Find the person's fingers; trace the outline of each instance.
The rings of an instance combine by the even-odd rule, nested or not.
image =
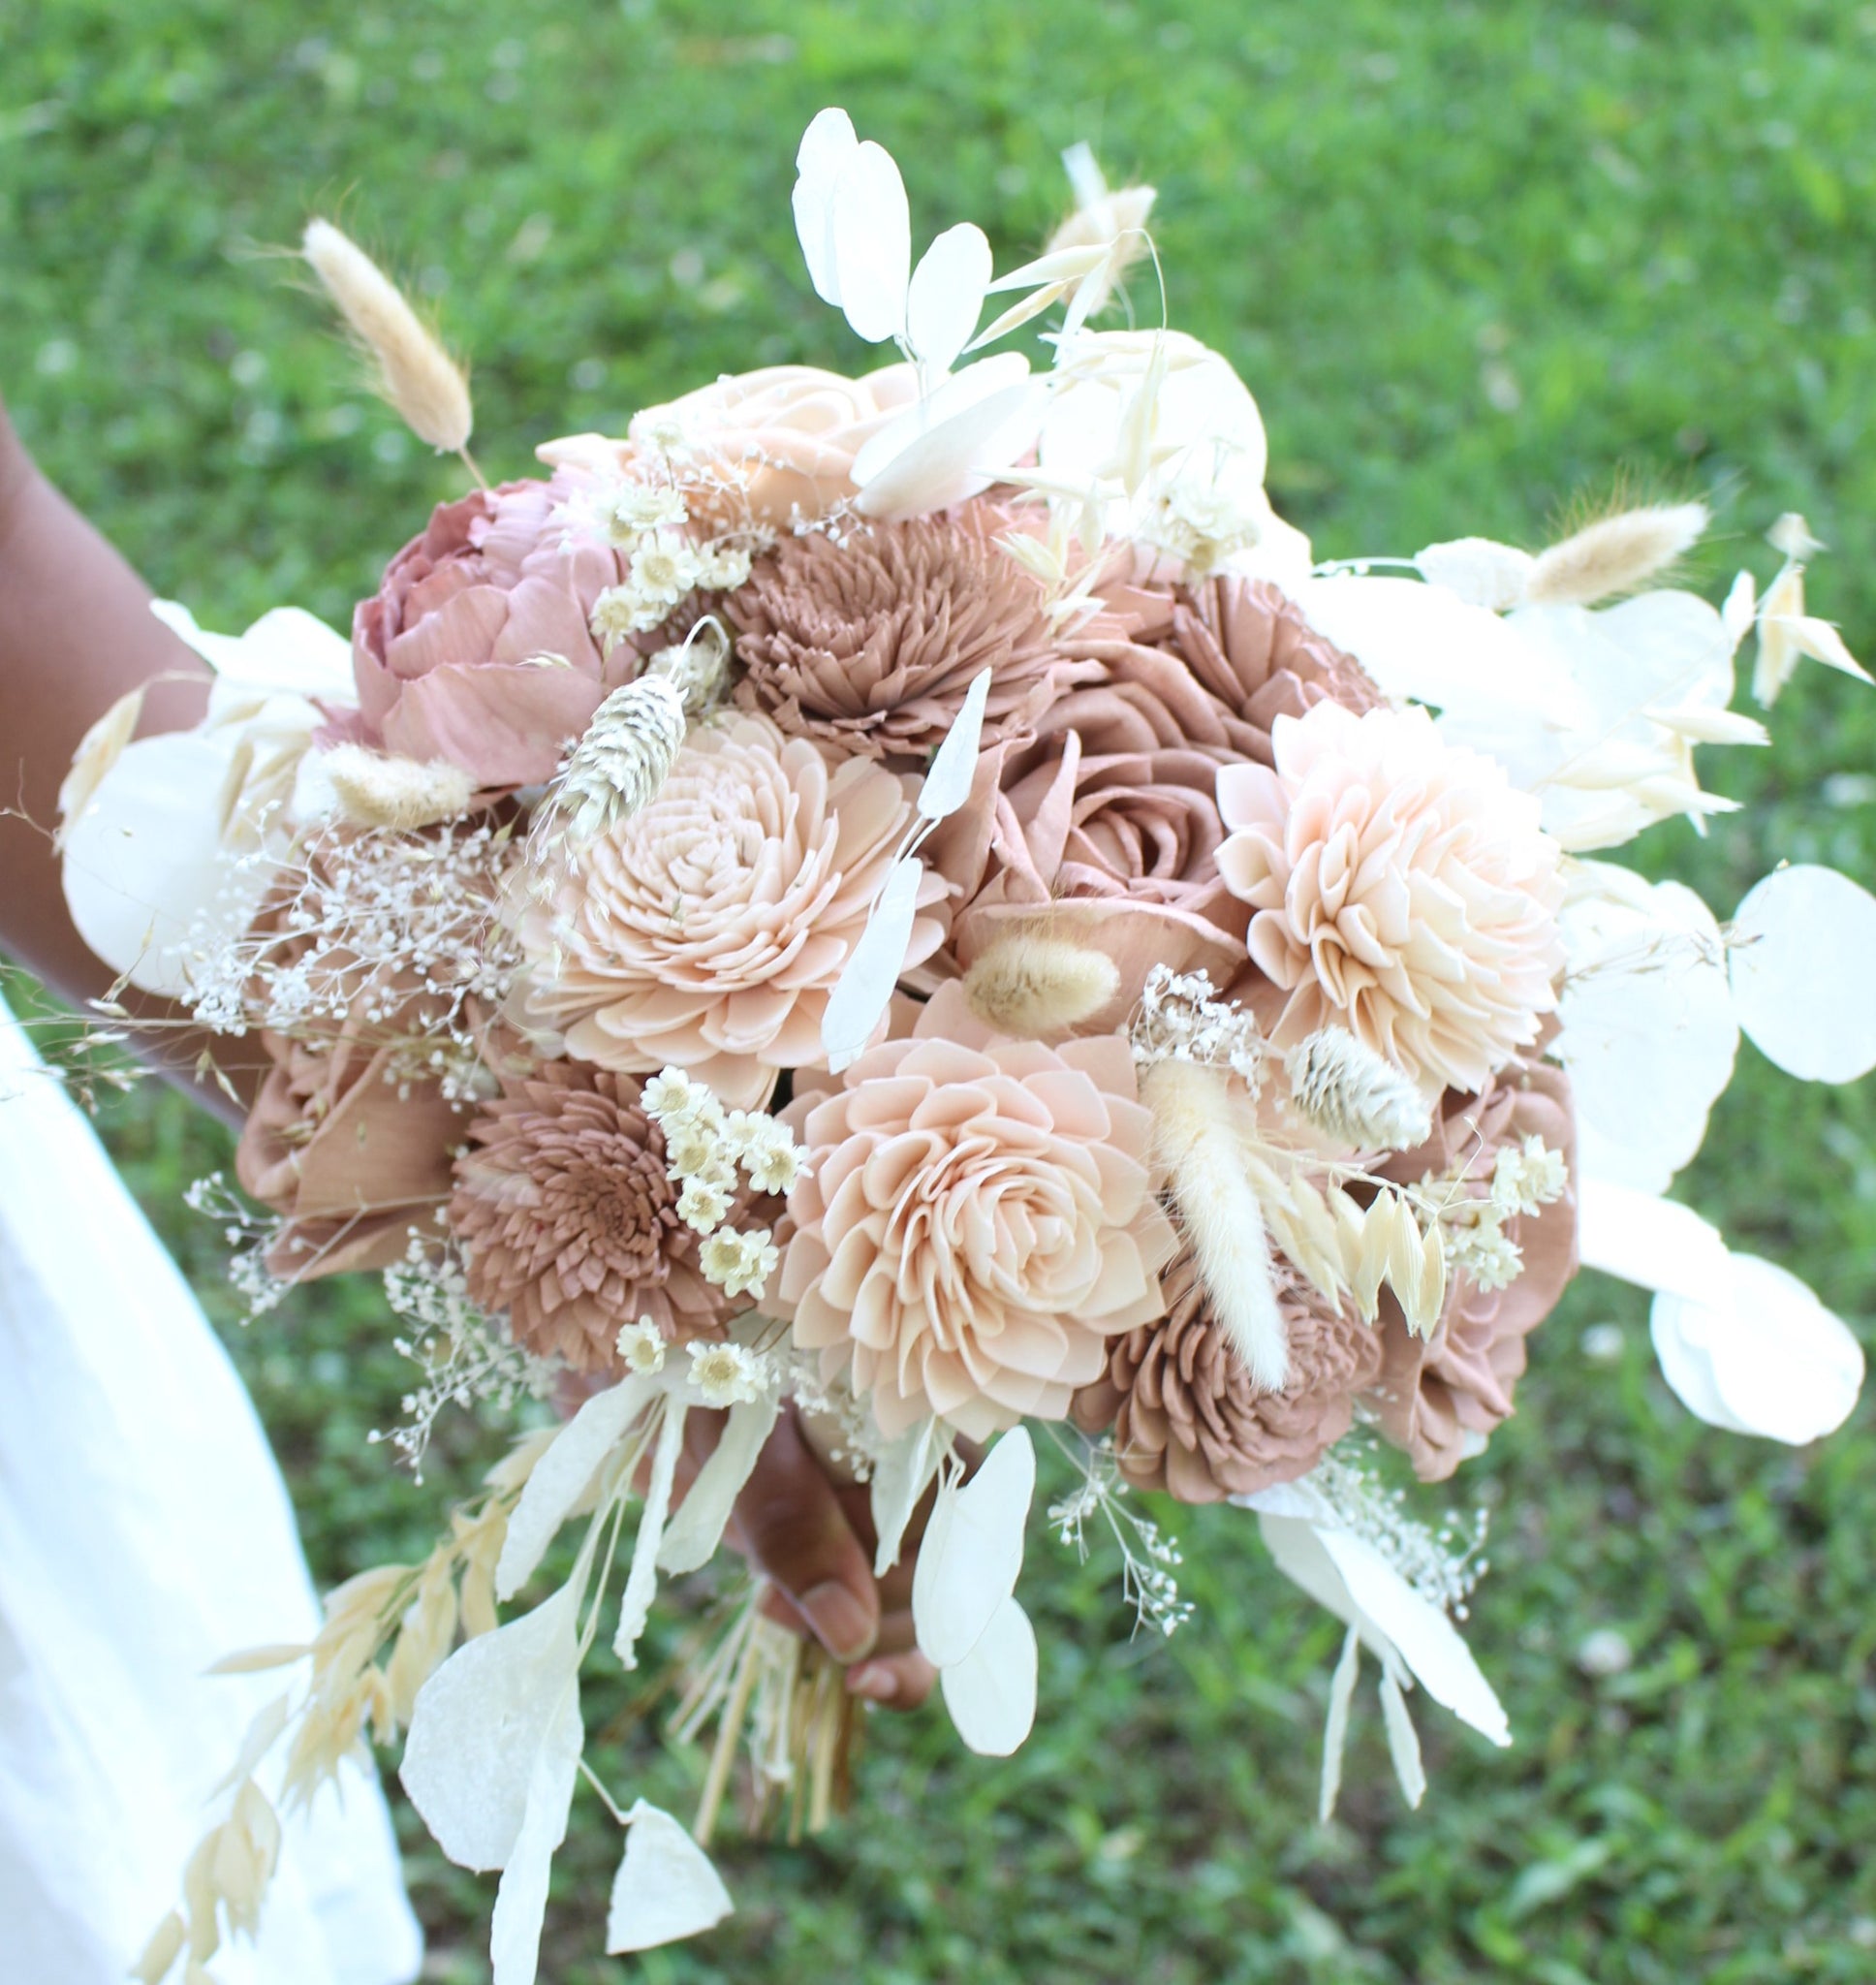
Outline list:
[[[875,1654],[849,1670],[846,1679],[849,1692],[898,1711],[915,1709],[924,1702],[937,1679],[936,1671],[923,1655],[914,1649],[890,1656]]]
[[[873,1649],[880,1624],[880,1605],[869,1560],[821,1465],[803,1440],[791,1414],[782,1416],[735,1505],[735,1525],[744,1551],[779,1590],[829,1653],[843,1663],[858,1660]]]

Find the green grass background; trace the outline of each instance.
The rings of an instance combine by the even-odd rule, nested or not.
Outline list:
[[[1059,148],[1085,136],[1113,173],[1154,179],[1174,322],[1225,350],[1258,394],[1272,436],[1272,494],[1330,556],[1478,531],[1526,543],[1613,483],[1713,501],[1719,525],[1695,578],[1714,596],[1778,511],[1798,507],[1834,550],[1813,569],[1813,603],[1876,652],[1876,462],[1870,444],[1876,9],[1840,0],[1217,4],[606,4],[295,6],[258,0],[0,0],[0,377],[26,441],[158,587],[228,629],[285,600],[337,622],[457,475],[406,441],[277,255],[310,209],[335,210],[408,273],[474,362],[482,461],[514,475],[549,434],[603,426],[720,370],[794,359],[858,369],[867,359],[806,286],[787,213],[794,143],[813,110],[839,101],[901,158],[921,236],[975,217],[1008,262],[1042,239],[1062,204]],[[1469,1633],[1518,1734],[1502,1754],[1419,1703],[1434,1789],[1420,1816],[1402,1812],[1365,1695],[1339,1822],[1312,1821],[1321,1715],[1337,1630],[1272,1573],[1240,1516],[1176,1512],[1198,1619],[1170,1644],[1129,1642],[1111,1558],[1073,1563],[1037,1530],[1023,1591],[1042,1632],[1044,1706],[1035,1738],[1007,1764],[964,1757],[940,1716],[873,1719],[856,1815],[808,1848],[725,1847],[739,1914],[708,1940],[623,1964],[598,1955],[614,1829],[582,1796],[549,1912],[546,1978],[905,1980],[1741,1981],[1876,1977],[1875,1411],[1812,1452],[1734,1439],[1692,1422],[1655,1374],[1641,1303],[1589,1277],[1537,1339],[1517,1415],[1449,1498],[1491,1504],[1495,1538]],[[323,1288],[230,1340],[285,1461],[320,1579],[418,1551],[494,1443],[458,1425],[416,1489],[363,1436],[393,1420],[404,1376],[369,1284]],[[1743,1243],[1799,1269],[1865,1338],[1876,1312],[1876,1085],[1829,1093],[1778,1079],[1750,1049],[1685,1193]],[[1774,755],[1707,754],[1710,782],[1754,803],[1701,843],[1680,823],[1653,830],[1636,859],[1697,883],[1722,916],[1776,858],[1828,859],[1876,882],[1876,695],[1817,670],[1780,705]],[[216,1234],[179,1209],[181,1185],[226,1158],[221,1136],[177,1099],[143,1088],[106,1112],[106,1137],[222,1322]],[[450,1869],[400,1812],[434,1979],[481,1980],[491,1885]],[[602,1747],[614,1781],[681,1807],[699,1772],[639,1727]],[[1596,1681],[1575,1655],[1603,1627],[1626,1636],[1634,1665]],[[1584,1331],[1612,1320],[1624,1335],[1613,1362],[1585,1357]]]

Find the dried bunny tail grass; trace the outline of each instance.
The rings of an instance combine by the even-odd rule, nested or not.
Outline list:
[[[428,763],[381,754],[356,744],[339,744],[323,753],[316,763],[331,784],[342,816],[351,824],[367,828],[411,831],[459,818],[469,809],[475,782],[464,769],[444,761]]]
[[[1636,590],[1680,558],[1704,532],[1711,519],[1705,504],[1696,501],[1673,505],[1650,505],[1626,510],[1592,522],[1540,553],[1533,564],[1524,592],[1525,603],[1534,605],[1591,604]]]
[[[1113,999],[1118,988],[1118,967],[1107,954],[1068,939],[1019,930],[998,938],[969,968],[963,982],[966,998],[977,1017],[997,1031],[1019,1037],[1038,1037],[1082,1024]]]
[[[1153,1117],[1156,1150],[1167,1170],[1172,1197],[1213,1311],[1258,1388],[1280,1393],[1290,1375],[1287,1332],[1277,1299],[1262,1208],[1250,1183],[1226,1073],[1193,1063],[1169,1059],[1151,1066],[1141,1079],[1141,1094]]]
[[[1425,1097],[1404,1072],[1343,1027],[1329,1026],[1313,1032],[1286,1055],[1284,1063],[1297,1106],[1316,1128],[1357,1150],[1401,1150],[1417,1147],[1431,1134],[1431,1111]]]
[[[379,391],[420,439],[441,452],[463,453],[473,430],[473,412],[466,376],[412,308],[400,291],[355,242],[328,222],[317,218],[307,224],[302,242],[305,258],[353,331],[377,362]]]

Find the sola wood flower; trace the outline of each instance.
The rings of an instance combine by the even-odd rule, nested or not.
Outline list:
[[[1275,766],[1229,765],[1218,773],[1219,805],[1231,833],[1217,856],[1225,880],[1254,910],[1247,945],[1253,963],[1289,996],[1273,1038],[1285,1046],[1329,1023],[1338,1024],[1426,1086],[1478,1090],[1516,1051],[1535,1040],[1542,1016],[1552,1010],[1564,956],[1556,916],[1562,898],[1558,845],[1539,830],[1539,801],[1513,789],[1500,766],[1471,751],[1446,746],[1424,709],[1373,709],[1359,717],[1331,703],[1319,704],[1300,719],[1279,718],[1272,731]]]
[[[1299,1278],[1284,1277],[1277,1292],[1289,1349],[1289,1377],[1279,1393],[1257,1389],[1213,1312],[1191,1251],[1185,1250],[1165,1273],[1167,1314],[1112,1342],[1104,1376],[1076,1396],[1073,1417],[1089,1434],[1112,1426],[1116,1463],[1127,1479],[1141,1488],[1168,1490],[1183,1502],[1213,1502],[1288,1481],[1306,1472],[1351,1426],[1355,1400],[1379,1374],[1383,1355],[1379,1334],[1356,1318],[1329,1311]]]
[[[786,539],[754,565],[750,580],[723,604],[746,675],[735,693],[742,707],[769,711],[787,730],[822,739],[844,752],[922,763],[955,721],[973,679],[985,666],[993,671],[983,737],[988,744],[1031,727],[1067,683],[1094,673],[1090,665],[1066,662],[1053,647],[1042,586],[994,542],[1013,520],[1001,507],[985,501],[964,505],[949,517],[873,525],[838,544],[823,533]]]
[[[559,850],[517,924],[533,974],[528,1013],[562,1031],[573,1056],[623,1071],[685,1068],[732,1107],[759,1108],[783,1068],[824,1066],[821,1026],[829,999],[894,859],[913,806],[902,779],[861,759],[837,762],[809,739],[788,739],[766,717],[742,716],[693,733],[655,799],[575,852]],[[914,920],[906,962],[918,965],[943,941],[944,922],[928,912]],[[931,875],[921,886],[919,901],[928,911],[944,898],[945,883]]]
[[[559,1355],[579,1371],[617,1371],[630,1358],[620,1341],[621,1329],[646,1320],[667,1339],[714,1329],[731,1308],[705,1279],[697,1261],[699,1238],[677,1215],[677,1189],[668,1177],[663,1136],[643,1111],[640,1084],[630,1077],[547,1060],[526,1076],[505,1082],[505,1091],[468,1128],[469,1147],[456,1162],[449,1222],[466,1248],[470,1294],[485,1309],[508,1311],[515,1339],[537,1356]]]
[[[948,986],[926,1006],[914,1037],[887,1042],[863,1055],[831,1094],[797,1100],[787,1119],[814,1155],[788,1199],[793,1231],[771,1305],[832,1375],[847,1372],[891,1439],[931,1412],[979,1438],[1027,1414],[1057,1419],[1104,1365],[1105,1339],[1162,1314],[1159,1273],[1176,1244],[1150,1187],[1148,1115],[1138,1101],[1131,1053],[1114,1035],[1050,1048],[995,1037],[974,1019],[958,988]]]

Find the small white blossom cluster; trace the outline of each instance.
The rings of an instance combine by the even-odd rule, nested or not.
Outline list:
[[[701,542],[689,534],[690,508],[680,488],[628,481],[599,500],[596,509],[609,542],[628,557],[625,581],[600,593],[591,614],[591,630],[608,654],[622,640],[657,628],[694,590],[732,591],[748,580],[753,553],[752,533],[740,532]]]
[[[184,1204],[192,1211],[222,1222],[224,1243],[231,1248],[228,1271],[230,1282],[244,1303],[246,1323],[272,1310],[292,1288],[292,1282],[275,1275],[267,1266],[267,1256],[283,1231],[285,1222],[277,1216],[256,1213],[229,1185],[220,1171],[195,1181],[184,1190]]]
[[[668,1176],[680,1186],[677,1208],[680,1217],[704,1239],[698,1260],[704,1277],[733,1297],[748,1295],[758,1300],[780,1260],[768,1227],[740,1232],[727,1225],[738,1189],[738,1170],[755,1191],[769,1195],[785,1193],[795,1182],[807,1156],[783,1125],[763,1113],[725,1109],[717,1095],[681,1069],[666,1068],[644,1085],[641,1104],[664,1135]]]
[[[1253,1016],[1235,1002],[1222,1001],[1204,970],[1179,975],[1164,964],[1155,964],[1148,974],[1130,1033],[1136,1066],[1142,1069],[1162,1061],[1174,1059],[1233,1069],[1257,1094],[1263,1082],[1266,1043]]]
[[[1533,1133],[1517,1146],[1507,1146],[1497,1152],[1485,1198],[1464,1196],[1465,1159],[1459,1159],[1446,1177],[1429,1177],[1421,1187],[1438,1206],[1438,1220],[1450,1270],[1463,1272],[1480,1290],[1492,1293],[1510,1286],[1522,1271],[1521,1250],[1503,1229],[1507,1220],[1530,1215],[1561,1197],[1568,1187],[1567,1161]]]
[[[1372,1469],[1346,1450],[1354,1443],[1344,1442],[1325,1455],[1296,1486],[1315,1493],[1328,1506],[1337,1524],[1373,1547],[1420,1596],[1460,1621],[1467,1619],[1467,1598],[1490,1566],[1482,1554],[1487,1528],[1486,1511],[1478,1508],[1467,1530],[1449,1513],[1436,1530],[1408,1513],[1406,1491],[1388,1487]]]
[[[804,1418],[816,1424],[817,1437],[827,1436],[827,1458],[836,1465],[846,1468],[857,1483],[870,1482],[882,1450],[891,1444],[881,1431],[869,1404],[855,1394],[843,1371],[825,1376],[820,1353],[801,1349],[785,1339],[770,1355],[780,1370],[782,1386]]]
[[[1154,1521],[1138,1516],[1123,1503],[1130,1488],[1119,1472],[1110,1434],[1085,1444],[1078,1460],[1083,1472],[1072,1494],[1050,1505],[1047,1518],[1064,1548],[1073,1549],[1084,1562],[1087,1555],[1086,1527],[1091,1519],[1104,1517],[1122,1553],[1124,1599],[1135,1607],[1137,1628],[1149,1628],[1169,1637],[1194,1616],[1194,1605],[1180,1597],[1175,1571],[1183,1560],[1176,1539],[1162,1531]]]

